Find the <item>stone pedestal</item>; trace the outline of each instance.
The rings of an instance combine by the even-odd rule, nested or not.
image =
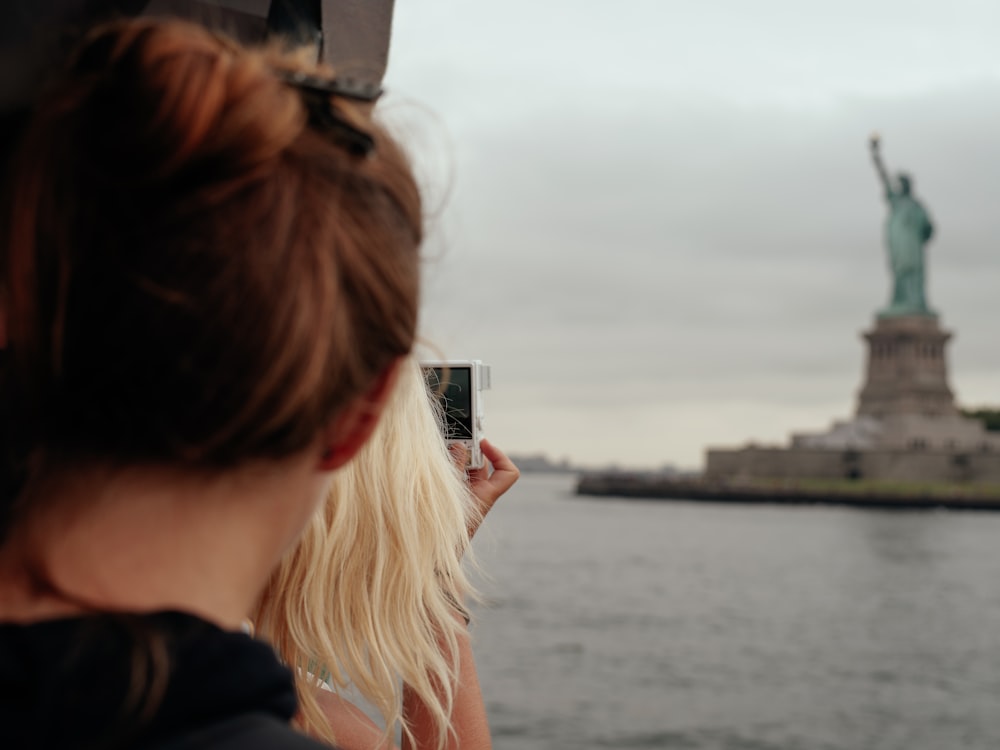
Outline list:
[[[866,379],[858,397],[857,415],[882,419],[898,415],[918,415],[926,417],[954,416],[958,414],[947,377],[946,345],[952,334],[941,329],[935,316],[878,317],[874,329],[863,333],[868,345]]]

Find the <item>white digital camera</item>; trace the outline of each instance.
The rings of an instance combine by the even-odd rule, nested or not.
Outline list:
[[[421,361],[429,392],[438,399],[443,419],[444,437],[449,444],[457,443],[463,445],[467,452],[466,469],[477,469],[485,466],[486,461],[479,445],[484,433],[482,392],[491,388],[491,367],[478,360]]]

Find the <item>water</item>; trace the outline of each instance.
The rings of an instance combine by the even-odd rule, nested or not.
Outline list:
[[[593,499],[572,496],[573,478],[528,474],[495,506],[475,546],[491,578],[485,585],[491,603],[476,610],[475,647],[496,750],[595,750],[599,748],[741,750],[941,750],[1000,748],[1000,514],[869,511],[842,508],[757,506]]]

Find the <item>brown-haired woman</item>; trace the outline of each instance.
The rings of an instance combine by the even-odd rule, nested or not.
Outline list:
[[[274,565],[298,536],[326,493],[331,473],[354,454],[373,429],[416,328],[421,208],[413,176],[395,144],[337,92],[330,76],[271,52],[246,50],[193,25],[144,20],[112,24],[92,32],[57,81],[39,96],[13,156],[0,212],[0,272],[5,349],[0,382],[2,470],[0,576],[0,741],[3,747],[313,747],[286,725],[295,708],[291,677],[267,648],[238,632]]]

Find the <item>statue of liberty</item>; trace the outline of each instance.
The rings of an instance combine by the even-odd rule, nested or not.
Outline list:
[[[897,188],[893,186],[879,154],[880,139],[876,134],[870,138],[871,153],[876,170],[884,188],[889,210],[885,233],[889,264],[893,277],[892,295],[889,305],[878,313],[880,318],[914,315],[937,316],[927,305],[925,293],[925,244],[933,235],[933,225],[926,210],[912,194],[912,179],[902,172],[897,177]]]

